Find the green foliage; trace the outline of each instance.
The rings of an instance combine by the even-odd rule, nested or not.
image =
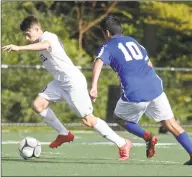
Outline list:
[[[173,3],[167,2],[158,2],[154,1],[152,2],[148,2],[142,3],[141,8],[144,12],[150,12],[147,14],[147,18],[145,20],[146,23],[154,24],[158,24],[163,27],[166,28],[171,28],[191,36],[192,32],[192,27],[191,8],[192,6],[179,2],[171,2]]]
[[[76,10],[76,5],[80,5],[83,21],[87,25],[105,13],[107,8],[111,2],[104,1],[90,2],[65,2],[47,1],[10,2],[2,1],[2,46],[11,43],[21,45],[27,44],[23,34],[20,32],[19,25],[22,20],[28,15],[33,14],[38,17],[44,29],[57,34],[60,38],[64,45],[66,52],[73,61],[75,65],[86,66],[90,66],[96,53],[98,46],[102,44],[104,40],[101,32],[97,25],[87,31],[83,37],[83,46],[84,50],[79,50],[78,35],[78,24]],[[192,23],[191,14],[192,4],[188,2],[141,2],[118,2],[113,12],[121,19],[125,35],[129,35],[135,37],[143,46],[144,36],[144,28],[145,24],[151,24],[157,27],[156,29],[157,51],[155,56],[151,59],[155,66],[170,67],[192,67],[191,54],[192,43],[191,42]],[[32,111],[31,106],[32,102],[39,92],[42,89],[52,80],[52,76],[44,70],[8,69],[2,71],[2,122],[39,122],[43,120],[37,114]],[[192,95],[190,85],[192,81],[192,74],[186,74],[181,72],[177,73],[176,72],[158,71],[158,74],[163,78],[165,90],[169,99],[176,117],[184,121],[187,116],[192,116]],[[114,84],[119,85],[118,76],[111,70],[106,70],[102,72],[99,82],[99,96],[94,106],[94,111],[95,115],[106,118],[108,95],[108,86]],[[41,64],[38,53],[32,52],[14,52],[8,53],[2,52],[2,64],[27,64],[32,65]],[[78,121],[77,116],[73,113],[65,102],[50,105],[61,120],[67,122]],[[89,89],[92,75],[91,71],[83,70],[88,82]],[[145,118],[140,122],[150,122],[150,120]]]
[[[186,117],[191,116],[192,114],[192,99],[191,86],[187,87],[184,79],[185,73],[181,72],[172,72],[162,71],[158,71],[159,76],[163,79],[163,84],[165,92],[166,93],[173,111],[176,118],[180,120],[181,121],[185,121]],[[191,80],[188,81],[191,81],[192,79]]]
[[[66,52],[71,57],[73,62],[77,65],[81,65],[82,66],[86,64],[89,58],[85,51],[78,51],[78,44],[77,40],[70,39],[68,29],[62,28],[65,26],[63,16],[57,16],[50,12],[49,10],[45,12],[41,13],[36,9],[33,2],[2,2],[2,45],[6,45],[11,43],[19,45],[23,45],[27,44],[23,35],[19,29],[19,25],[22,20],[29,14],[33,14],[38,17],[41,23],[43,28],[48,30],[48,31],[56,33],[60,38],[63,41]],[[2,113],[3,121],[16,122],[14,121],[22,122],[26,121],[35,122],[37,121],[39,116],[33,113],[30,107],[33,100],[40,90],[44,88],[53,78],[49,74],[42,71],[24,70],[3,70],[2,73]],[[13,52],[9,53],[3,52],[2,55],[2,64],[27,64],[31,65],[36,64],[41,64],[39,58],[38,53],[32,52]],[[70,119],[72,116],[66,110],[66,114],[59,114],[60,118],[64,116],[64,119]],[[58,110],[63,110],[59,104],[55,109]]]
[[[155,64],[158,66],[187,67],[191,67],[192,63],[190,59],[191,57],[191,49],[192,45],[191,41],[192,27],[191,11],[192,7],[191,3],[171,2],[154,2],[156,1],[151,2],[141,2],[140,4],[141,14],[144,14],[140,18],[144,23],[151,24],[155,25],[156,27],[157,49],[157,53],[155,59]]]

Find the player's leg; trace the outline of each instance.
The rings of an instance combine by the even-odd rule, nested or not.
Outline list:
[[[125,139],[116,134],[108,125],[106,122],[98,117],[95,117],[91,112],[90,114],[83,116],[82,121],[85,126],[95,129],[98,132],[105,138],[112,142],[113,142],[119,147],[121,147],[125,145],[126,144]]]
[[[146,114],[152,118],[157,121],[161,121],[163,124],[167,129],[170,132],[174,135],[177,140],[183,147],[188,153],[190,157],[190,161],[187,162],[186,165],[192,165],[192,141],[191,141],[189,136],[185,131],[178,123],[175,119],[171,108],[168,100],[164,92],[163,94],[159,96],[159,97],[152,101],[147,110],[146,109]]]
[[[49,107],[48,107],[51,102],[54,101],[59,101],[62,97],[61,91],[56,81],[53,81],[49,83],[46,88],[41,91],[37,97],[33,102],[32,107],[35,112],[39,113],[42,118],[43,116],[44,121],[50,126],[57,131],[59,135],[58,136],[57,138],[62,139],[67,139],[67,142],[74,139],[74,137],[70,131],[68,131],[56,116],[52,109]],[[58,143],[52,142],[50,145],[51,148],[59,146],[61,144],[59,140]],[[72,137],[69,140],[68,136]]]
[[[189,136],[187,132],[185,132],[185,131],[178,123],[174,118],[170,118],[172,119],[164,120],[162,122],[164,125],[168,130],[170,132],[174,135],[177,140],[183,147],[188,153],[190,157],[190,160],[184,164],[187,165],[192,165],[192,141],[191,141]]]
[[[146,142],[147,148],[146,152],[147,158],[150,158],[154,156],[155,152],[155,145],[157,142],[157,137],[152,135],[153,134],[148,131],[144,130],[138,123],[138,122],[145,111],[149,103],[150,102],[142,102],[138,103],[128,102],[124,101],[120,98],[117,103],[114,113],[115,118],[116,122],[124,128],[129,132],[139,137],[143,138]]]
[[[119,160],[128,160],[129,158],[129,154],[132,147],[132,144],[130,140],[127,140],[121,137],[109,127],[107,123],[103,120],[98,117],[96,117],[92,114],[91,114],[84,116],[82,119],[82,121],[84,125],[94,129],[105,138],[114,143],[118,146],[119,150],[119,154],[120,154]]]
[[[59,134],[63,135],[67,135],[68,133],[68,131],[62,124],[56,116],[51,108],[49,107],[48,106],[50,102],[51,101],[47,100],[41,96],[37,96],[33,103],[33,107],[34,111],[38,113],[43,117],[45,122],[50,126],[56,130]]]
[[[82,121],[84,125],[94,129],[102,135],[102,136],[116,144],[119,148],[121,156],[119,160],[125,160],[129,159],[129,152],[131,148],[132,145],[130,141],[123,138],[118,135],[109,127],[105,121],[97,117],[96,117],[92,114],[93,110],[92,104],[87,88],[86,84],[85,82],[84,87],[82,83],[82,85],[72,90],[68,91],[68,94],[64,95],[67,102],[71,108],[77,115],[77,116],[82,118]],[[80,82],[83,83],[83,82],[84,81]]]
[[[133,103],[124,101],[120,98],[117,103],[116,107],[114,111],[114,116],[117,123],[118,123],[128,131],[133,134],[144,139],[148,139],[149,133],[150,132],[145,131],[138,123],[146,108],[148,103]]]

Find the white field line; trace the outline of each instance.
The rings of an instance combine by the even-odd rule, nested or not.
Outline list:
[[[168,161],[157,160],[145,159],[147,160],[141,159],[136,159],[130,158],[130,160],[141,162],[150,162],[148,161],[156,163],[172,164],[180,164],[183,162]],[[60,156],[62,155],[63,158],[67,157],[66,154],[57,152],[53,153],[55,152],[41,152],[41,154],[46,154],[42,156],[46,158],[51,158],[56,155],[57,157],[57,155]],[[11,154],[3,153],[2,152],[2,157],[11,156]],[[113,160],[113,158],[105,158],[105,160]],[[83,159],[87,159],[87,157],[80,157]]]
[[[82,142],[79,144],[88,145],[114,145],[114,143],[110,142]],[[157,143],[157,146],[163,146],[161,147],[171,146],[178,145],[175,143]],[[18,144],[21,142],[17,141],[13,141],[9,140],[11,141],[4,141],[1,143],[5,145],[10,144]],[[133,146],[138,146],[138,147],[142,146],[146,146],[146,144],[144,143],[133,143]],[[41,145],[46,145],[51,143],[49,142],[41,142],[40,141]]]
[[[150,162],[148,161],[156,163],[171,164],[180,164],[183,162],[167,161],[158,160],[146,159],[147,160],[141,159],[135,159],[131,158],[130,160],[141,162]],[[41,152],[42,154],[46,154],[42,156],[45,157],[46,157],[50,158],[54,156],[58,156],[62,155],[62,157],[66,158],[66,154],[65,153],[55,152]],[[162,147],[160,148],[171,148],[168,146],[176,145],[176,143],[158,143],[157,145]],[[113,145],[113,143],[105,142],[97,142],[93,143],[80,143],[83,144],[89,144],[89,145],[93,144],[96,145],[94,144],[101,145]],[[1,143],[5,144],[17,144],[20,142],[16,141],[6,141]],[[147,144],[143,143],[133,143],[134,146],[144,146]],[[11,154],[4,153],[2,152],[1,156],[10,156]],[[41,144],[49,144],[49,142],[41,142]],[[107,160],[114,160],[111,158],[104,158]],[[82,159],[87,159],[86,157],[82,157]]]
[[[74,130],[73,133],[78,134],[92,134],[96,132],[92,130],[91,130]],[[5,133],[6,133],[13,132],[8,129],[5,129],[0,132]],[[34,131],[28,130],[24,130],[20,131],[17,132],[24,132],[25,133],[32,132]],[[129,132],[125,131],[116,131],[119,133],[126,134]],[[133,136],[132,139],[141,139],[139,137],[135,136]],[[188,132],[189,135],[192,136],[192,132]],[[169,133],[166,134],[172,136],[171,133],[167,132]],[[49,132],[53,132],[55,131],[51,131]]]
[[[148,161],[156,163],[162,163],[169,164],[167,163],[172,164],[181,164],[181,162],[167,161],[153,160],[149,159],[151,160],[147,160],[135,159],[130,158],[130,160],[138,161],[143,162],[147,162]]]
[[[110,142],[83,142],[80,144],[93,145],[114,145],[114,143]],[[178,145],[176,143],[157,143],[157,146],[169,146]],[[133,146],[140,146],[138,147],[142,146],[146,146],[146,143],[133,143]]]
[[[147,162],[151,161],[149,162],[160,163],[168,163],[177,164],[178,162],[178,164],[182,162],[167,161],[163,161],[155,160],[148,159],[144,160],[140,159],[135,159],[131,158],[130,160],[138,161],[142,162],[146,162],[149,161]],[[53,153],[55,152],[42,152],[42,154],[55,155],[62,155],[62,157],[65,157],[66,154],[57,152]],[[107,160],[112,160],[112,158],[104,158]],[[82,157],[82,159],[88,159],[86,157]],[[53,157],[51,156],[47,156],[47,155],[44,157]]]
[[[180,164],[183,162],[168,161],[157,160],[145,159],[147,160],[141,159],[136,159],[130,158],[130,160],[141,162],[150,162],[148,161],[156,163],[172,164]],[[66,157],[66,154],[57,152],[53,153],[55,152],[42,152],[43,154],[47,154],[47,155],[43,157],[53,157],[48,155],[62,155],[62,157]],[[113,160],[113,158],[105,158],[105,160]],[[87,157],[82,157],[82,159],[87,159]]]
[[[129,159],[134,161],[141,162],[149,162],[149,161],[153,163],[157,163],[170,164],[181,164],[182,162],[169,161],[157,160],[145,159],[147,160],[141,159],[137,159],[131,158]],[[67,157],[66,154],[62,153],[54,152],[56,153],[52,152],[41,152],[41,154],[46,154],[42,156],[45,158],[52,158],[54,156],[61,156],[61,154],[63,158]],[[2,157],[11,156],[11,154],[3,153],[2,152]],[[105,158],[105,160],[115,160],[112,158]],[[87,159],[87,157],[80,157],[83,159]]]
[[[84,134],[91,134],[95,133],[95,131],[89,130],[76,130],[72,131],[73,133]],[[2,129],[2,133],[6,133],[13,132],[8,129],[4,129],[3,131]],[[17,131],[19,132],[23,132],[26,133],[35,131],[33,130],[23,130],[21,131]],[[53,132],[55,131],[51,131],[49,132]]]

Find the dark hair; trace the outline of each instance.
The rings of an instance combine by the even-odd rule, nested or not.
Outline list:
[[[21,22],[20,26],[20,30],[23,31],[25,31],[29,29],[33,24],[39,24],[39,23],[38,19],[34,16],[33,17],[32,15],[27,17]]]
[[[111,35],[122,34],[122,30],[123,32],[121,25],[121,24],[118,18],[115,16],[111,14],[108,15],[108,16],[104,18],[104,19],[100,24],[100,26],[103,32],[106,33],[107,29],[109,31]]]

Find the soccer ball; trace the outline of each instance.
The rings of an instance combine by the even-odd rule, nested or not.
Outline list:
[[[34,157],[38,158],[40,156],[41,152],[41,146],[40,142],[36,139],[32,137],[27,137],[23,139],[20,142],[19,152],[21,157],[26,160]]]

